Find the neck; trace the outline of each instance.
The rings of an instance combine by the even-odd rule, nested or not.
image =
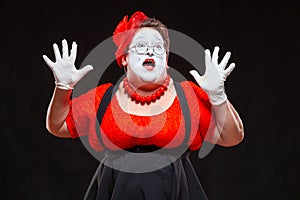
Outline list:
[[[130,98],[137,103],[146,104],[144,103],[149,104],[155,102],[162,97],[169,88],[171,79],[169,75],[168,74],[164,81],[160,84],[147,84],[142,87],[137,88],[133,88],[129,83],[127,78],[124,78],[123,82],[119,86],[120,93]]]
[[[146,84],[138,88],[136,88],[132,85],[129,83],[130,85],[138,94],[146,96],[151,94],[161,86],[160,84]]]

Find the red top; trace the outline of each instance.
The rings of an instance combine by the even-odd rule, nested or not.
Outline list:
[[[118,103],[116,96],[113,97],[105,112],[101,126],[101,134],[104,146],[100,144],[97,137],[95,128],[98,108],[103,95],[111,83],[107,83],[99,86],[76,98],[70,101],[70,111],[66,119],[66,121],[71,137],[76,138],[80,136],[88,135],[90,145],[97,151],[102,151],[105,147],[113,150],[130,148],[136,145],[155,145],[159,147],[170,148],[178,147],[184,139],[185,131],[184,119],[182,113],[178,97],[175,98],[173,103],[166,111],[156,115],[150,116],[140,116],[124,112]],[[182,87],[187,99],[191,117],[191,130],[189,142],[190,150],[196,150],[200,148],[203,138],[209,140],[213,135],[215,126],[211,118],[211,106],[207,94],[197,85],[190,81],[184,81],[180,83]]]

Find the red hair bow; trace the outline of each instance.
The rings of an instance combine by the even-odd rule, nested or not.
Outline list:
[[[126,48],[130,43],[135,33],[140,26],[144,20],[148,18],[144,13],[140,11],[136,11],[130,18],[128,22],[128,15],[124,16],[124,18],[120,21],[115,30],[113,33],[113,41],[118,48],[116,52],[115,51],[116,60],[119,66],[122,67],[122,58],[124,54],[124,52]]]

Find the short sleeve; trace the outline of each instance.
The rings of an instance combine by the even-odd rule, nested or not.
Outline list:
[[[212,118],[212,106],[209,100],[208,96],[205,91],[201,89],[198,85],[191,81],[182,81],[181,85],[185,93],[190,111],[191,117],[191,132],[189,144],[191,150],[196,150],[200,148],[204,140],[210,141],[213,136],[215,128],[215,124]]]
[[[66,119],[66,123],[71,136],[73,139],[79,137],[89,135],[89,137],[95,135],[95,131],[96,115],[99,105],[103,95],[109,86],[113,84],[107,83],[92,89],[78,97],[74,98],[69,101],[70,105],[69,112]]]

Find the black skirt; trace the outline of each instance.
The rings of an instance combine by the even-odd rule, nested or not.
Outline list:
[[[148,172],[136,173],[128,172],[128,170],[116,170],[111,164],[107,165],[106,163],[116,162],[123,163],[133,163],[125,166],[123,168],[134,168],[138,167],[136,163],[131,162],[130,154],[125,153],[117,154],[110,152],[106,153],[105,156],[97,169],[84,198],[84,200],[206,200],[207,197],[192,166],[189,156],[189,150],[180,157],[175,160],[170,164],[163,167],[163,168]],[[150,154],[142,154],[148,162],[147,165],[154,165],[164,159],[171,159],[172,155],[164,155],[152,153]]]

